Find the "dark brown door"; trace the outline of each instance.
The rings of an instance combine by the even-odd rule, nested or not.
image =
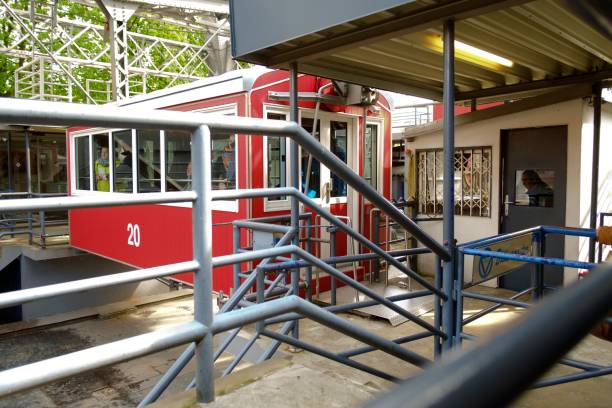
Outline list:
[[[500,214],[500,229],[503,234],[539,225],[548,225],[563,226],[565,222],[565,212],[567,153],[567,126],[562,126],[503,130],[501,135],[502,155],[502,192]],[[500,287],[519,291],[530,287],[533,265],[525,265],[520,269],[500,278]],[[547,236],[544,256],[559,258],[564,258],[564,241],[562,236]],[[544,281],[546,285],[559,285],[563,283],[563,268],[554,266],[544,266]]]

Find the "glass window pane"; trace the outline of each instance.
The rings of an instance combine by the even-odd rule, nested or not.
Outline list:
[[[212,185],[212,189],[217,190],[236,189],[236,152],[235,135],[233,134],[219,132],[215,132],[211,135]]]
[[[25,132],[9,132],[9,141],[10,145],[9,152],[10,159],[11,183],[8,190],[15,192],[27,192],[28,188],[26,155],[25,138]]]
[[[372,124],[366,124],[366,130],[364,144],[363,176],[366,181],[374,188],[377,189],[377,170],[376,166],[377,148],[378,125]]]
[[[520,206],[549,207],[553,207],[553,199],[554,193],[553,189],[555,174],[554,170],[543,170],[525,169],[523,170],[517,170],[515,183],[516,187],[515,194],[515,205]]]
[[[113,132],[112,136],[113,140],[113,154],[114,174],[113,191],[118,192],[133,192],[132,167],[132,130],[125,130],[123,131]]]
[[[179,191],[191,189],[191,137],[188,132],[178,131],[165,131],[166,167],[166,191]]]
[[[268,161],[267,178],[267,187],[271,188],[286,187],[286,175],[287,171],[286,160],[286,139],[283,137],[267,137],[267,157]],[[286,120],[286,114],[268,113],[266,118],[276,120]],[[271,201],[282,200],[287,197],[269,197],[268,200]]]
[[[63,193],[67,192],[66,151],[65,136],[58,134],[42,134],[34,133],[31,138],[32,142],[31,150],[32,162],[32,191],[42,193]]]
[[[308,166],[309,156],[308,152],[304,149],[301,149],[301,175],[302,189],[309,198],[320,198],[320,165],[319,161],[313,158],[311,161],[310,174],[308,182],[308,188],[306,192],[306,175]],[[308,133],[312,134],[314,120],[311,118],[301,118],[301,125]],[[316,130],[314,135],[317,140],[320,140],[320,120],[317,120]]]
[[[93,135],[93,139],[94,171],[95,183],[94,187],[96,191],[101,191],[110,192],[110,176],[109,157],[108,138],[108,134]]]
[[[77,190],[90,190],[90,159],[89,152],[89,136],[84,136],[75,138],[76,160],[75,166],[77,179],[76,182],[76,186]]]
[[[330,121],[330,137],[331,135],[330,148],[331,152],[339,158],[345,163],[347,163],[347,134],[348,124],[345,122]],[[332,190],[331,195],[333,197],[345,197],[347,194],[347,187],[344,181],[332,172],[331,175]]]
[[[138,193],[157,192],[161,191],[160,135],[159,131],[147,130],[137,130],[136,133],[138,148],[138,185]]]

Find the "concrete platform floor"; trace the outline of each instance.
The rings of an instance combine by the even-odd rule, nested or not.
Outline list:
[[[237,390],[219,387],[220,396],[215,406],[279,407],[283,406],[310,407],[317,403],[327,406],[348,407],[360,405],[380,392],[391,388],[393,384],[373,376],[305,352],[291,353],[285,345],[280,350],[290,363],[279,365],[278,369],[262,373],[260,368],[246,363],[239,366],[250,379],[242,381]],[[124,313],[107,315],[6,334],[0,336],[0,370],[158,329],[191,320],[193,309],[192,298],[182,298],[129,310]],[[136,405],[185,347],[178,347],[157,354],[98,370],[0,400],[0,407],[126,407]],[[515,403],[515,407],[609,407],[612,400],[612,375],[528,392]],[[359,346],[359,342],[328,330],[315,323],[303,319],[300,330],[302,339],[333,351],[340,351]],[[484,337],[491,336],[523,313],[512,308],[504,307],[468,326],[467,332]],[[409,322],[393,327],[383,320],[371,319],[343,313],[342,317],[387,338],[395,338],[422,331],[421,327]],[[612,365],[612,344],[589,335],[570,356],[603,365]],[[375,352],[356,357],[356,360],[404,378],[419,374],[419,369],[380,352]],[[194,368],[192,362],[167,391],[171,397],[157,403],[159,407],[173,407],[173,401],[183,408],[186,395],[182,391],[192,378]],[[433,356],[431,338],[412,342],[409,348],[429,358]],[[214,369],[217,378],[233,357],[229,355],[222,355]],[[482,309],[486,303],[472,300],[466,302],[466,315]],[[555,375],[577,372],[572,368],[557,366],[547,375]],[[481,287],[477,290],[484,293],[504,294],[503,290]],[[297,399],[296,393],[306,391],[315,398]],[[427,313],[424,318],[433,322],[433,314]],[[246,333],[252,332],[252,328],[245,328]],[[472,343],[466,343],[466,347],[473,347]]]

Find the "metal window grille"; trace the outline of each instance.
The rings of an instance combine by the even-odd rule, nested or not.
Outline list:
[[[491,191],[491,146],[488,147],[479,147],[459,148],[455,149],[454,171],[455,195],[455,215],[490,217]],[[443,214],[443,150],[439,149],[417,150],[417,177],[418,199],[418,214],[431,216]]]

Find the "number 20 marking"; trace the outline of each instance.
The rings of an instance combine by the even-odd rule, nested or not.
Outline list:
[[[128,223],[127,228],[128,233],[129,231],[128,244],[130,246],[139,247],[141,242],[141,238],[140,229],[139,225],[137,224]]]

